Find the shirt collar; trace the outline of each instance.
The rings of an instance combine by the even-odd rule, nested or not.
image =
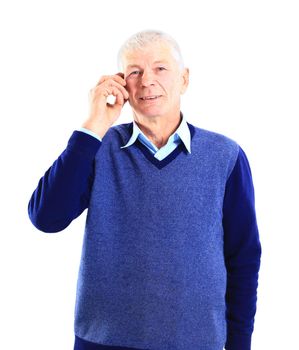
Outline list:
[[[182,112],[180,112],[181,120],[181,122],[179,126],[176,130],[169,138],[169,141],[172,137],[174,141],[181,139],[181,140],[185,146],[188,152],[191,153],[191,136],[189,128],[187,124],[187,122]],[[148,143],[152,144],[151,142],[144,134],[140,129],[135,121],[133,119],[133,131],[131,136],[127,143],[119,148],[123,148],[131,146],[137,140],[138,136]]]

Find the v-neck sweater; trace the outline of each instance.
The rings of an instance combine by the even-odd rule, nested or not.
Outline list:
[[[249,350],[256,308],[258,275],[261,251],[255,212],[253,184],[249,164],[244,152],[236,142],[222,135],[202,129],[188,123],[191,135],[192,153],[188,153],[182,143],[164,159],[159,161],[139,140],[131,147],[121,149],[132,133],[132,122],[111,127],[101,141],[79,131],[73,132],[64,151],[40,180],[28,204],[29,217],[37,228],[45,232],[58,232],[64,229],[88,207],[77,287],[75,314],[75,350],[106,349],[203,350],[222,350],[224,346],[229,350]]]

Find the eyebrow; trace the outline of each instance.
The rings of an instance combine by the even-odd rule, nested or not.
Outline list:
[[[140,68],[140,66],[136,64],[131,64],[127,66],[127,69],[131,68],[136,67]],[[153,64],[160,63],[169,63],[165,60],[158,60],[152,63],[155,63]]]

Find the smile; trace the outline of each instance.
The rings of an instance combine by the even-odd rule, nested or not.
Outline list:
[[[149,96],[141,97],[140,99],[144,101],[147,100],[155,100],[159,98],[160,97],[162,96],[160,95],[152,95],[154,96]]]

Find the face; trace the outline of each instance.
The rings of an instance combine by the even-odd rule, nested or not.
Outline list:
[[[187,67],[181,72],[176,60],[173,57],[170,46],[165,43],[160,42],[151,44],[140,50],[133,50],[126,54],[124,58],[124,77],[126,81],[126,88],[129,94],[129,102],[133,110],[137,115],[146,117],[155,116],[160,116],[176,114],[180,111],[180,95],[184,93],[187,88],[189,80],[189,71]],[[147,99],[150,97],[155,97],[152,99]]]

